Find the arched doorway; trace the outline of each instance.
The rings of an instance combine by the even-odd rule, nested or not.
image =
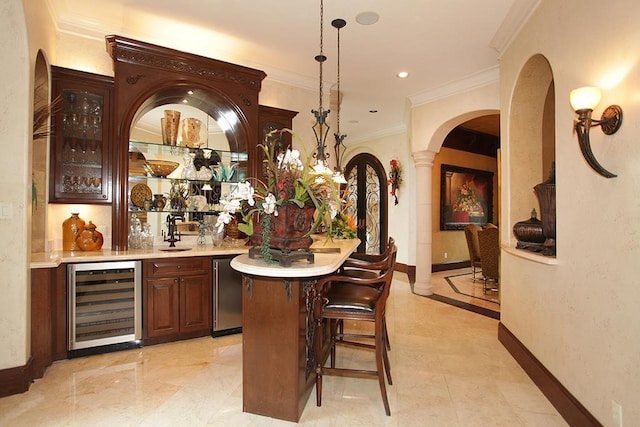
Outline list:
[[[361,241],[358,252],[373,254],[383,253],[388,237],[387,210],[386,173],[382,164],[375,156],[368,153],[363,153],[355,156],[348,163],[345,169],[345,176],[347,180],[347,213],[356,218],[358,229],[358,237]]]

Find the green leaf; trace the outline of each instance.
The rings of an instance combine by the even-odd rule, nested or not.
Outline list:
[[[238,223],[238,230],[244,233],[248,236],[254,235],[253,234],[253,221],[254,220],[250,219],[245,223]]]

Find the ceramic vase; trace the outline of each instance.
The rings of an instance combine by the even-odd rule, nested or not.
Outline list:
[[[83,231],[81,232],[76,240],[76,242],[79,248],[84,251],[95,251],[100,250],[103,244],[103,236],[100,232],[96,230],[96,226],[90,221],[86,225]]]
[[[63,221],[62,226],[62,249],[66,251],[72,251],[80,249],[76,241],[80,234],[85,228],[85,221],[79,217],[79,213],[72,213],[70,217]]]

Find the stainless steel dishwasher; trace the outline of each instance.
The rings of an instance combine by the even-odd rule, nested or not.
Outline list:
[[[110,262],[71,264],[67,267],[68,281],[68,314],[69,338],[68,349],[70,357],[136,347],[140,346],[142,326],[141,317],[141,261],[124,261],[122,262]]]
[[[213,324],[212,337],[242,332],[242,275],[231,267],[230,263],[234,256],[229,257],[213,257],[213,272],[212,276],[213,284]]]

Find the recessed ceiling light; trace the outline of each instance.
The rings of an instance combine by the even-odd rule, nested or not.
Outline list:
[[[373,114],[374,114],[378,112],[378,110],[374,109],[368,111]]]
[[[409,75],[409,73],[405,71],[401,71],[403,72],[399,72],[397,75],[398,78],[403,79],[407,78]]]
[[[193,95],[194,93],[194,91],[192,90],[188,90],[187,93],[189,95]]]
[[[356,16],[356,20],[359,24],[364,25],[371,25],[376,23],[379,19],[379,15],[375,12],[369,11],[365,11],[367,12],[362,12],[357,15]]]

